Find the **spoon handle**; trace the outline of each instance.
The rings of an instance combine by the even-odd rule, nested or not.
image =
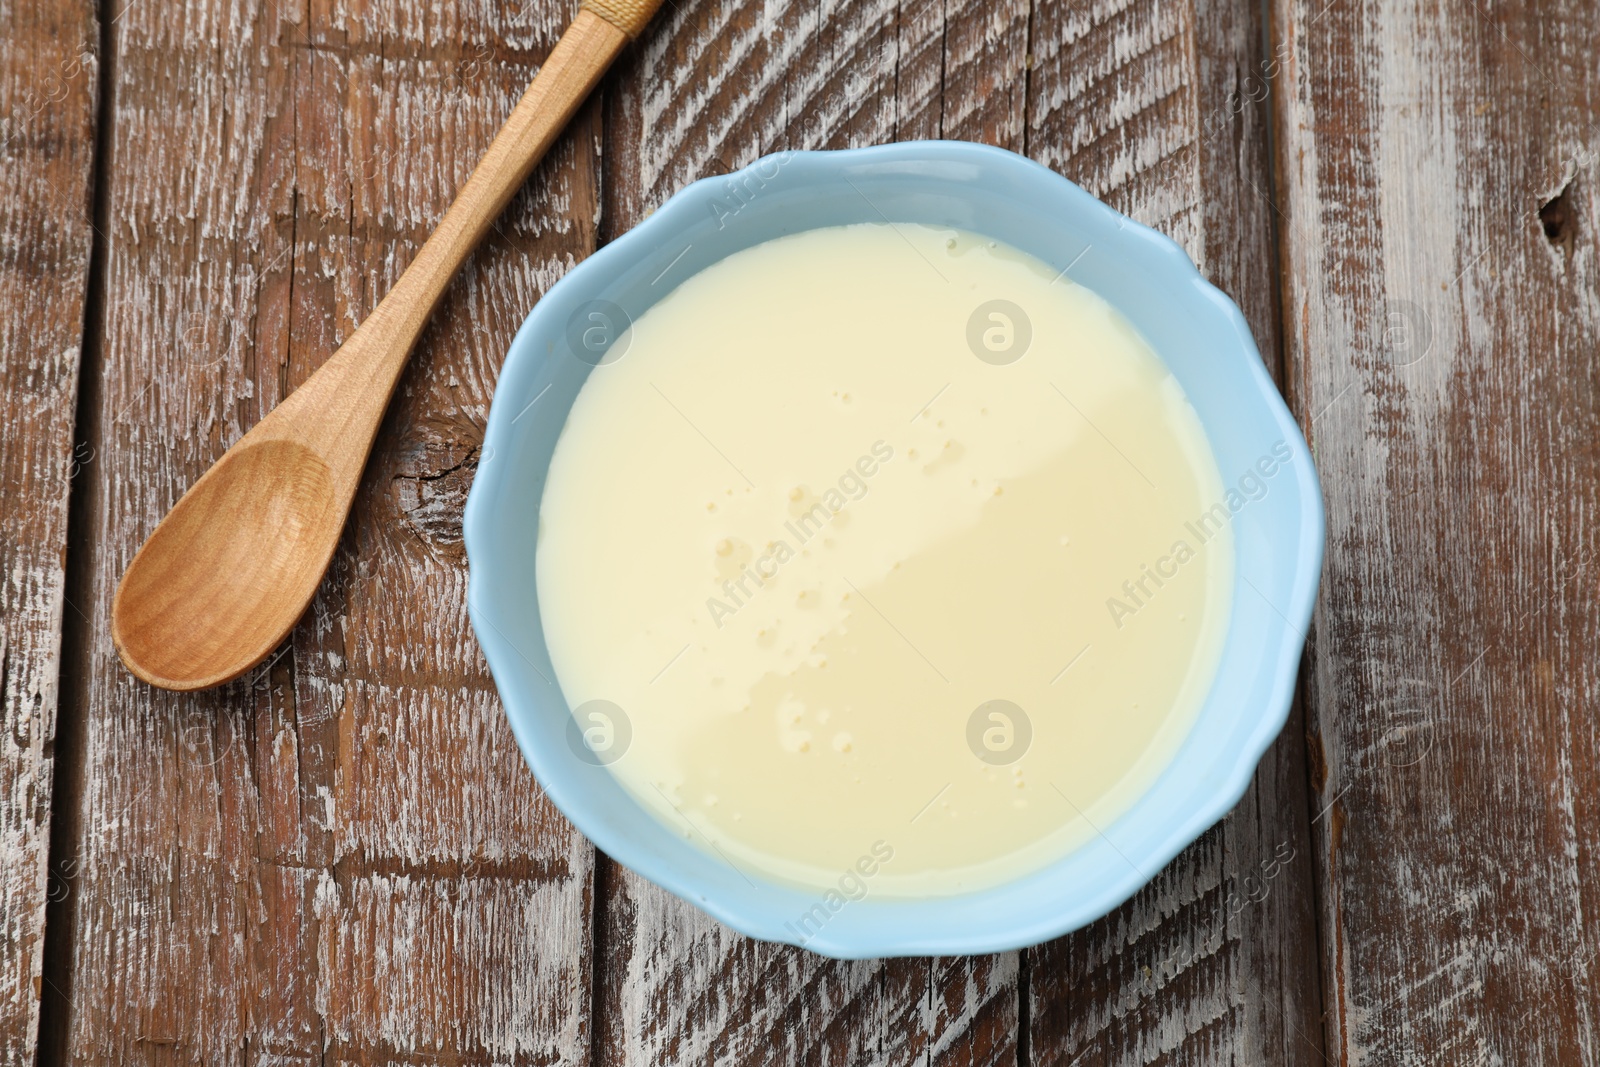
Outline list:
[[[662,0],[583,0],[578,12],[439,223],[390,292],[333,355],[246,436],[256,439],[290,438],[325,457],[336,474],[336,492],[352,493],[388,401],[420,332],[458,269],[523,183],[631,37],[643,29]]]
[[[394,306],[392,329],[416,336],[456,272],[539,162],[629,39],[643,29],[661,0],[584,0],[578,12],[431,236],[392,290],[375,311],[374,319]]]

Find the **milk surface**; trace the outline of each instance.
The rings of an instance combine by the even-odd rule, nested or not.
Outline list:
[[[1200,424],[1177,382],[1128,322],[1095,294],[1035,258],[972,233],[915,225],[867,224],[808,231],[745,250],[690,278],[638,319],[581,389],[554,454],[542,503],[536,562],[539,606],[556,675],[593,757],[663,824],[747,876],[828,890],[853,870],[874,896],[942,896],[984,888],[1055,861],[1110,826],[1166,765],[1194,720],[1215,671],[1230,605],[1234,545],[1227,522],[1205,519],[1225,490]]]

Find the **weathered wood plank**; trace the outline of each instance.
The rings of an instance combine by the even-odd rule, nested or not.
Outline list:
[[[510,10],[490,0],[424,9],[397,2],[132,4],[116,25],[104,349],[92,484],[92,620],[81,670],[87,684],[79,885],[72,902],[70,1053],[77,1062],[249,1063],[336,1062],[552,1063],[582,1061],[588,1051],[593,852],[542,796],[515,748],[467,622],[459,516],[501,356],[523,314],[563,271],[592,248],[598,211],[598,109],[591,107],[540,169],[446,299],[401,383],[328,581],[282,654],[248,678],[214,693],[182,697],[143,687],[119,668],[107,634],[108,600],[122,568],[168,507],[202,470],[351,333],[415,251],[573,13],[566,2]]]
[[[1317,803],[1330,809],[1315,831],[1331,1063],[1585,1063],[1600,1058],[1596,922],[1600,881],[1600,762],[1594,720],[1600,701],[1600,537],[1600,372],[1599,69],[1600,29],[1591,6],[1574,2],[1440,5],[1277,0],[1272,7],[1286,56],[1275,111],[1283,186],[1286,348],[1291,391],[1310,430],[1328,501],[1329,547],[1307,696]]]
[[[0,204],[0,397],[0,490],[5,498],[0,510],[0,1063],[31,1062],[35,1045],[42,983],[42,949],[47,898],[62,891],[68,871],[47,872],[58,703],[59,653],[64,621],[68,494],[72,477],[93,455],[74,446],[74,422],[93,231],[91,196],[97,75],[95,6],[84,1],[42,5],[0,0]]]
[[[840,148],[917,137],[967,138],[1022,149],[1023,87],[1028,11],[1022,0],[970,5],[874,2],[809,5],[726,0],[671,6],[615,80],[607,114],[604,234],[619,235],[689,181],[743,166],[762,154],[787,148]],[[1017,954],[954,960],[923,959],[842,963],[740,937],[631,873],[611,864],[602,880],[608,891],[601,930],[599,1050],[604,1063],[1002,1064],[1017,1060]]]
[[[1184,852],[1131,901],[1101,922],[1028,953],[1031,1058],[1034,1064],[1319,1063],[1322,1043],[1301,713],[1296,708],[1284,733],[1265,755],[1250,790],[1225,820]],[[1028,112],[1028,152],[1131,216],[1168,234],[1183,245],[1204,273],[1242,305],[1270,369],[1277,370],[1278,335],[1265,106],[1261,103],[1274,70],[1261,53],[1262,28],[1255,5],[1216,0],[1185,3],[1043,1],[1035,7]]]

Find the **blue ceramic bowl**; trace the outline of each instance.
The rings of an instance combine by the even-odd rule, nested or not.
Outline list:
[[[1233,606],[1219,670],[1199,718],[1169,766],[1132,808],[1076,852],[1029,876],[968,896],[919,900],[865,899],[839,907],[803,944],[814,951],[843,958],[988,953],[1038,943],[1092,922],[1124,901],[1240,799],[1263,752],[1285,722],[1320,569],[1325,527],[1318,482],[1305,442],[1265,371],[1242,314],[1169,239],[1117,213],[1059,175],[1012,153],[966,142],[914,142],[846,151],[784,153],[764,158],[737,173],[696,182],[627,234],[577,266],[540,301],[516,336],[501,374],[463,524],[470,565],[469,610],[518,743],[553,802],[606,854],[748,936],[799,943],[794,921],[818,905],[817,893],[757,883],[668,829],[631,799],[606,769],[578,758],[567,737],[572,718],[549,661],[537,600],[534,547],[547,468],[570,407],[591,368],[568,343],[569,323],[598,305],[635,318],[686,278],[732,253],[779,236],[817,227],[884,220],[959,227],[1000,239],[1062,269],[1109,301],[1138,328],[1182,384],[1203,422],[1226,484],[1241,488],[1233,520],[1237,558]]]

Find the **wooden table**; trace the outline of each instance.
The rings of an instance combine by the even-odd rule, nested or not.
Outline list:
[[[132,553],[187,485],[348,336],[416,250],[574,11],[571,1],[0,0],[0,609],[0,1063],[59,1063],[1574,1064],[1600,1058],[1600,536],[1600,17],[1583,1],[1418,0],[675,0],[610,76],[456,282],[403,379],[329,577],[288,647],[243,682],[197,697],[151,691],[120,669],[108,637],[109,594]],[[1175,239],[1239,303],[1315,450],[1328,503],[1328,555],[1295,712],[1239,806],[1116,913],[1057,942],[1001,956],[841,963],[739,937],[595,853],[542,796],[514,745],[467,621],[460,519],[502,353],[526,312],[561,274],[691,181],[782,148],[832,148],[930,136],[986,141],[1026,153]]]

